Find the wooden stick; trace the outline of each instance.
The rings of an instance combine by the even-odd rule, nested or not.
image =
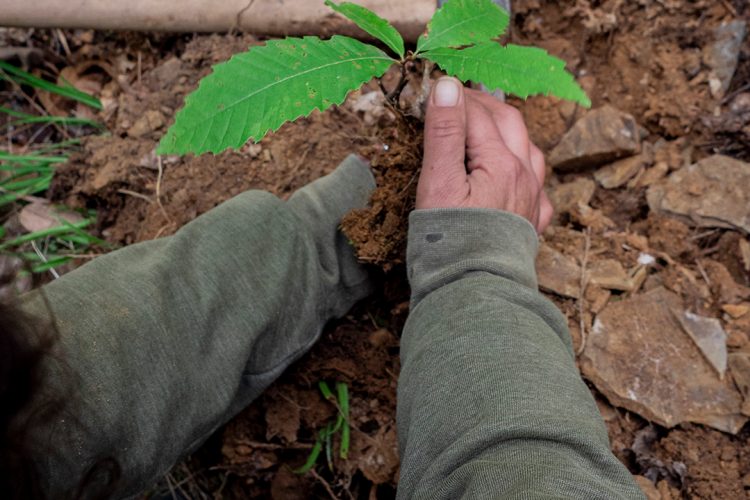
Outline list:
[[[334,34],[345,34],[365,37],[364,33],[347,20],[324,5],[323,1],[303,0],[225,0],[185,0],[175,1],[153,0],[75,0],[2,0],[0,11],[0,26],[60,28],[88,28],[112,30],[123,30],[193,32],[224,32],[236,29],[251,33],[276,36],[308,34],[326,36]],[[436,9],[436,0],[361,0],[357,3],[370,9],[394,23],[408,41],[415,42]]]

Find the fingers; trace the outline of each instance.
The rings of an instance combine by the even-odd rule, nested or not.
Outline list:
[[[459,196],[463,194],[456,191],[466,187],[466,175],[465,158],[467,119],[466,114],[466,104],[463,85],[454,78],[445,77],[440,79],[433,89],[428,106],[425,121],[424,154],[417,195],[417,208],[430,208],[443,204],[441,198]]]
[[[553,217],[554,213],[554,209],[549,198],[546,193],[542,190],[541,194],[539,220],[537,226],[537,230],[539,234],[543,233],[550,223]]]
[[[504,143],[491,114],[487,108],[474,99],[468,98],[466,102],[467,128],[467,142],[466,142],[468,162],[467,166],[470,173],[478,169],[485,169],[503,163],[497,161],[499,156],[508,156],[513,154]]]
[[[544,185],[544,181],[546,176],[546,165],[544,155],[538,147],[534,144],[530,143],[531,164],[531,168],[538,180],[540,185]]]
[[[486,107],[491,114],[498,130],[502,138],[509,150],[521,160],[527,168],[532,168],[531,159],[531,145],[528,136],[528,132],[522,114],[515,108],[499,101],[496,97],[490,95],[480,91],[467,89],[467,99],[470,101],[475,101]]]

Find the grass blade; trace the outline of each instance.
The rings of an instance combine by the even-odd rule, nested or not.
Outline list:
[[[333,393],[328,385],[325,381],[320,381],[318,384],[319,388],[325,399],[329,400],[333,400],[335,398],[334,397]]]
[[[0,79],[11,79],[20,84],[26,84],[38,89],[50,92],[80,102],[98,110],[103,109],[101,102],[96,98],[69,85],[64,87],[52,83],[37,77],[4,61],[0,61]]]
[[[349,400],[348,387],[345,383],[337,382],[338,403],[340,411],[340,417],[343,421],[343,427],[341,433],[340,454],[340,458],[347,459],[350,446],[350,441],[351,429],[349,423],[349,413],[350,407]]]
[[[302,466],[292,471],[296,474],[304,474],[308,472],[313,468],[319,457],[322,450],[322,431],[318,436],[311,452],[308,456],[306,462]]]
[[[61,235],[71,230],[71,228],[81,229],[90,225],[93,221],[90,219],[86,219],[75,223],[69,223],[59,226],[26,234],[4,242],[0,246],[0,250],[16,247],[25,243],[39,239]]]

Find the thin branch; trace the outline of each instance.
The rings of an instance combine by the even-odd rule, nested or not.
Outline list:
[[[310,474],[319,482],[321,483],[331,498],[333,500],[341,500],[333,491],[329,483],[316,472],[314,468],[310,470]]]
[[[575,355],[581,355],[586,347],[587,335],[585,326],[584,309],[585,300],[584,296],[588,283],[587,271],[591,242],[591,229],[589,226],[585,234],[586,237],[585,242],[584,255],[582,260],[580,281],[579,288],[580,288],[578,302],[579,324],[581,339],[581,343],[578,351]]]
[[[162,157],[158,155],[157,160],[158,170],[158,174],[156,184],[156,201],[162,213],[166,220],[169,224],[173,224],[173,222],[162,203],[161,198],[161,187],[163,176],[163,168]]]

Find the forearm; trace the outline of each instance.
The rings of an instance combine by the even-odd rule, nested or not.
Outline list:
[[[412,310],[403,335],[398,417],[402,462],[399,496],[403,498],[508,498],[549,497],[582,498],[641,498],[641,494],[627,471],[610,452],[606,431],[590,393],[578,375],[564,318],[536,289],[534,266],[537,234],[522,218],[500,211],[451,209],[438,211],[418,211],[411,215],[409,241],[409,270],[413,296]]]
[[[248,191],[193,221],[171,237],[135,245],[98,259],[43,288],[59,331],[61,356],[75,377],[74,400],[68,407],[69,417],[47,430],[55,451],[40,463],[49,481],[46,490],[53,498],[79,480],[87,465],[109,455],[117,460],[123,472],[117,496],[138,492],[253,399],[316,340],[327,320],[343,314],[370,290],[366,272],[356,263],[351,247],[337,229],[341,217],[349,210],[364,205],[374,182],[366,166],[351,158],[345,167],[301,191],[286,203],[266,193]],[[25,299],[25,309],[39,319],[48,313],[38,292]]]

